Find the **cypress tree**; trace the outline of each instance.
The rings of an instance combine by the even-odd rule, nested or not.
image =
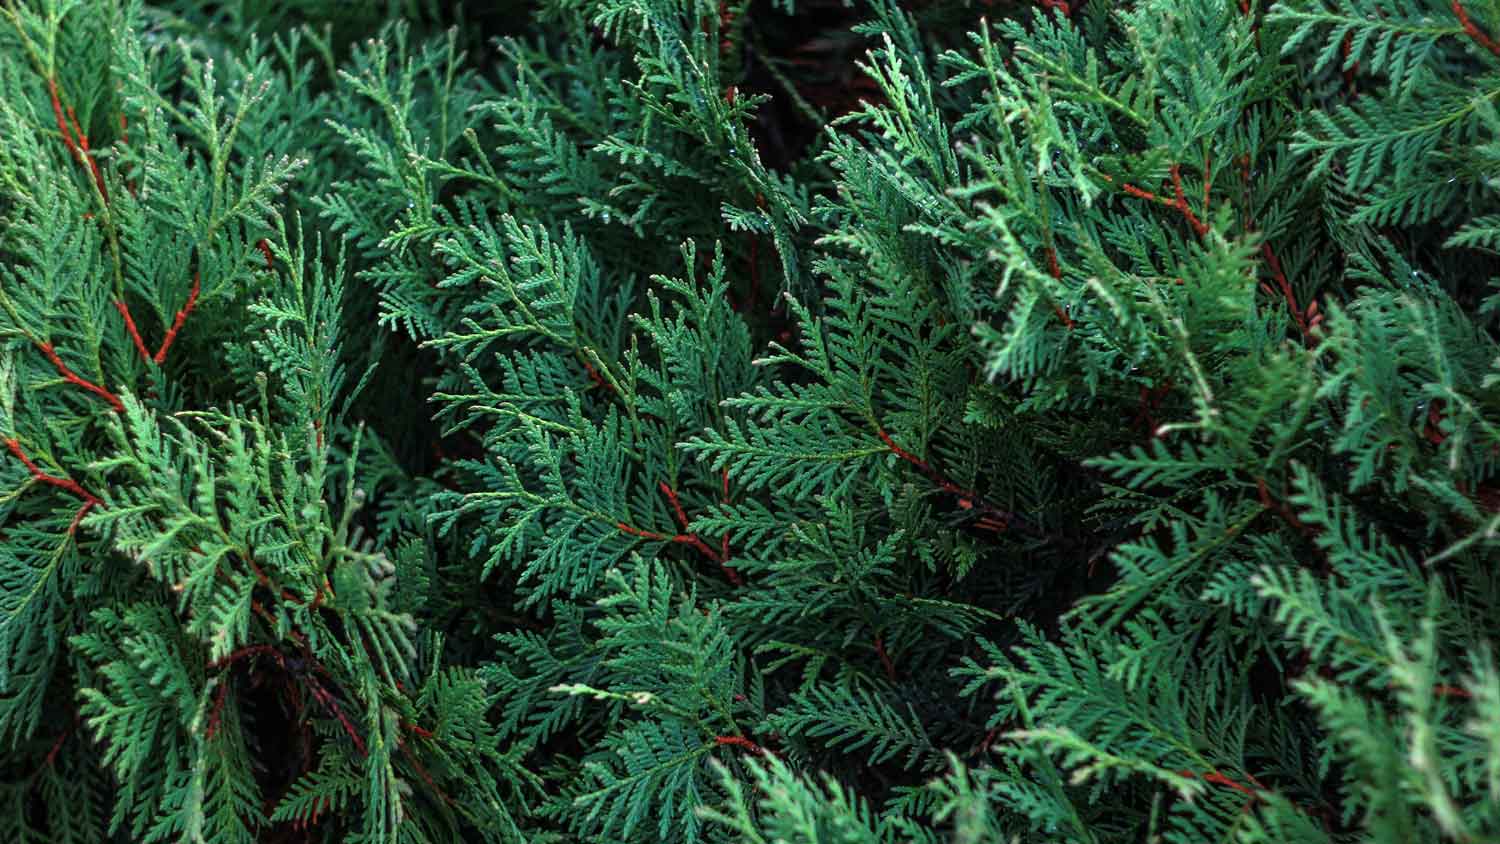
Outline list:
[[[22,842],[1203,842],[1500,842],[1500,262],[1500,4],[1490,0],[538,0],[446,6],[421,0],[0,0],[0,825],[0,840]]]

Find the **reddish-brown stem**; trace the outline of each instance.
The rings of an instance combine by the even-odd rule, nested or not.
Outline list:
[[[398,739],[398,746],[407,757],[432,794],[436,793],[445,803],[452,805],[455,800],[440,787],[436,783],[416,754],[411,751],[402,740]]]
[[[667,535],[635,527],[619,520],[616,524],[617,529],[625,533],[654,541],[671,542],[692,546],[713,561],[723,563],[716,551],[696,535],[686,534]]]
[[[713,561],[722,565],[723,561],[717,552],[696,534],[679,534],[671,537],[671,541],[691,546]]]
[[[607,390],[613,392],[613,387],[606,381],[592,364],[585,358],[582,362],[589,377],[596,385],[603,387]]]
[[[326,689],[322,688],[321,684],[309,677],[307,687],[318,701],[328,710],[333,713],[347,734],[353,742],[360,756],[363,757],[368,755],[367,747],[352,723]]]
[[[1247,779],[1251,782],[1249,786],[1242,784],[1223,774],[1216,771],[1212,771],[1206,774],[1200,775],[1192,771],[1185,770],[1177,772],[1181,775],[1190,778],[1201,779],[1205,782],[1230,788],[1254,799],[1265,788],[1252,776],[1247,773]]]
[[[251,656],[269,653],[274,654],[279,658],[279,652],[272,646],[268,644],[256,644],[242,647],[207,665],[209,669],[217,670]]]
[[[98,396],[107,401],[116,412],[123,412],[123,404],[117,396],[105,388],[84,379],[77,375],[61,360],[52,344],[45,342],[37,342],[37,346],[57,370],[64,380]]]
[[[724,543],[725,552],[721,553],[706,542],[697,534],[683,533],[668,535],[636,527],[622,521],[616,521],[616,528],[624,533],[653,541],[668,542],[687,545],[693,548],[710,560],[720,565],[726,577],[735,585],[742,585],[742,580],[737,571],[726,565],[727,557],[727,536]],[[669,497],[685,530],[687,522],[686,516],[677,500],[675,494],[663,483],[659,486]]]
[[[928,463],[900,446],[882,429],[877,428],[876,433],[892,453],[910,464],[942,490],[958,497],[958,504],[961,509],[976,511],[979,518],[975,526],[997,533],[1005,531],[1018,521],[1016,514],[993,505],[983,499],[977,492],[958,485]]]
[[[260,250],[266,262],[267,270],[274,270],[274,265],[273,254],[267,239],[263,238],[256,242],[256,247]]]
[[[1429,406],[1427,415],[1422,430],[1422,437],[1433,445],[1442,445],[1448,437],[1442,432],[1441,425],[1443,418],[1442,410],[1443,406],[1442,399],[1434,399]],[[1461,488],[1459,492],[1465,492]]]
[[[1321,321],[1315,302],[1305,311],[1298,305],[1294,291],[1283,270],[1277,255],[1268,242],[1261,244],[1261,253],[1266,266],[1280,290],[1280,294],[1285,301],[1301,334],[1306,337],[1310,329]],[[1241,158],[1240,162],[1245,191],[1249,192],[1250,170],[1250,161],[1248,154]],[[1259,288],[1269,296],[1274,296],[1278,292],[1262,281]],[[1253,218],[1248,224],[1253,227],[1254,223]]]
[[[1213,177],[1211,165],[1212,161],[1210,152],[1205,151],[1203,170],[1203,199],[1202,206],[1206,214],[1208,213],[1211,203],[1212,175]]]
[[[228,682],[220,682],[216,691],[214,704],[210,712],[205,734],[206,738],[213,738],[221,723],[222,715],[227,700]]]
[[[34,480],[63,489],[82,499],[83,503],[76,512],[67,529],[68,536],[74,534],[81,521],[93,507],[102,503],[100,499],[85,490],[71,479],[56,477],[41,471],[25,454],[16,439],[7,439],[6,446],[25,465]]]
[[[331,590],[331,584],[326,576],[316,590],[312,601],[307,605],[309,609],[317,609],[323,604],[328,594]]]
[[[102,174],[93,155],[89,151],[87,136],[83,134],[71,106],[66,108],[67,117],[63,116],[65,109],[61,101],[55,79],[49,77],[48,84],[49,94],[56,122],[66,148],[75,159],[89,169],[102,197],[107,202],[108,196]],[[68,117],[72,117],[73,129],[69,128]]]
[[[728,558],[727,535],[723,539],[723,552],[716,551],[696,533],[687,533],[689,520],[675,491],[666,482],[660,482],[658,486],[661,492],[666,496],[672,507],[676,518],[684,532],[669,538],[671,541],[692,546],[705,556],[720,564],[726,575],[736,586],[740,583],[738,574],[725,565]]]
[[[719,30],[721,37],[719,46],[722,55],[727,54],[733,49],[733,42],[729,36],[736,16],[729,7],[729,0],[720,0],[718,11],[719,25]],[[706,35],[709,26],[707,18],[703,27]]]
[[[1180,165],[1174,163],[1170,168],[1170,175],[1174,190],[1175,198],[1169,199],[1128,183],[1121,184],[1121,190],[1132,196],[1157,203],[1177,210],[1181,213],[1198,236],[1203,237],[1208,233],[1209,227],[1193,213],[1185,197],[1181,182]],[[1110,177],[1104,176],[1106,181],[1113,182]]]
[[[96,158],[90,148],[87,135],[83,133],[72,107],[68,107],[68,115],[73,123],[78,146],[82,151],[85,160],[102,198],[107,204],[108,195],[106,186]]]
[[[882,636],[876,635],[874,642],[874,647],[877,654],[888,679],[896,681],[896,670],[893,662],[887,653]]]
[[[319,595],[315,594],[313,601],[305,604],[286,588],[278,586],[255,561],[253,556],[247,556],[246,560],[253,574],[257,580],[258,584],[279,595],[281,600],[315,609],[320,601]],[[318,592],[321,593],[321,586]]]
[[[89,147],[87,137],[83,132],[72,106],[66,106],[66,112],[73,132],[73,136],[78,147],[85,153],[89,152]]]
[[[1170,169],[1171,178],[1175,195],[1174,205],[1185,217],[1196,233],[1201,237],[1206,236],[1209,230],[1208,225],[1197,218],[1190,208],[1184,194],[1181,177],[1180,165],[1173,164]],[[1207,177],[1205,172],[1205,182]]]
[[[114,305],[124,321],[127,331],[143,360],[151,360],[151,355],[146,347],[131,313],[128,307],[123,300],[115,300]]]
[[[666,482],[660,482],[658,486],[660,491],[666,496],[674,511],[676,519],[685,531],[688,527],[689,521],[675,491]]]
[[[304,818],[294,820],[292,824],[293,829],[306,830],[319,824],[323,810],[328,807],[331,802],[331,797],[318,796],[312,801],[308,815]]]
[[[49,750],[44,758],[44,767],[52,767],[65,744],[67,740],[71,735],[78,722],[76,717],[59,736]]]
[[[1050,273],[1054,279],[1061,280],[1062,274],[1061,268],[1056,255],[1055,249],[1049,246],[1046,250],[1046,254]],[[1057,304],[1053,304],[1054,310],[1066,329],[1071,331],[1074,327],[1075,323],[1063,308]]]
[[[1157,423],[1154,414],[1164,398],[1171,390],[1171,382],[1166,382],[1148,390],[1144,385],[1139,390],[1140,403],[1135,423],[1143,425],[1153,439],[1156,438]]]
[[[67,529],[68,536],[75,533],[82,520],[87,514],[98,502],[90,501],[85,501],[75,513]]]
[[[1184,770],[1177,772],[1182,776],[1190,778],[1201,779],[1205,782],[1230,788],[1246,796],[1246,800],[1239,810],[1243,813],[1247,810],[1259,799],[1260,795],[1265,789],[1252,775],[1245,774],[1251,785],[1246,786],[1221,773],[1214,771],[1201,775],[1189,770]]]
[[[414,735],[426,739],[433,739],[435,735],[434,732],[426,729],[417,724],[409,722],[403,722],[403,727]]]
[[[1071,17],[1072,11],[1070,4],[1067,0],[1039,0],[1041,6],[1046,9],[1057,9],[1066,17]]]
[[[1496,56],[1500,56],[1500,44],[1486,34],[1470,18],[1461,0],[1452,0],[1451,7],[1465,33],[1476,43],[1488,50]]]
[[[1434,687],[1434,693],[1441,697],[1456,697],[1466,699],[1472,698],[1472,694],[1466,689],[1446,684],[1439,684]]]
[[[671,537],[654,532],[634,527],[620,520],[616,525],[617,529],[625,533],[647,539],[657,541],[670,541]]]
[[[55,118],[64,143],[69,152],[76,156],[78,151],[65,118],[55,79],[48,78],[48,87]]]
[[[175,314],[174,319],[153,359],[159,365],[164,362],[169,350],[186,320],[195,308],[200,291],[200,274],[195,270],[188,299],[182,308]]]
[[[1308,334],[1310,327],[1307,314],[1299,306],[1294,292],[1282,268],[1278,257],[1268,243],[1262,243],[1261,251],[1267,267],[1275,280],[1299,330],[1304,336]]]
[[[1262,477],[1256,477],[1256,483],[1260,502],[1265,508],[1274,512],[1291,527],[1297,530],[1310,540],[1316,538],[1317,532],[1310,526],[1300,520],[1292,509],[1284,502],[1275,500],[1271,494],[1266,480]]]
[[[720,735],[715,737],[716,744],[720,746],[732,746],[741,748],[751,753],[758,755],[762,755],[767,753],[765,748],[746,738],[739,736]]]

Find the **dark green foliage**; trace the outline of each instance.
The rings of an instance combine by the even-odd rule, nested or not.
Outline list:
[[[698,842],[1500,842],[1500,356],[1497,283],[1500,3],[1435,0],[928,2],[885,0],[542,0],[496,5],[0,0],[0,839],[7,841]]]

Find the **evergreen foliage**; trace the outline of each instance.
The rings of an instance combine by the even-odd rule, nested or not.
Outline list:
[[[950,0],[535,0],[502,4],[0,0],[0,840],[23,842],[1305,842],[1500,842],[1500,194],[1500,3],[1483,0]]]

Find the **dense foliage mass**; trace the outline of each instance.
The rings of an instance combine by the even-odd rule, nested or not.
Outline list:
[[[406,0],[0,0],[0,839],[9,842],[1394,842],[1500,842],[1500,154],[1500,1],[1460,0],[555,0],[454,6]]]

